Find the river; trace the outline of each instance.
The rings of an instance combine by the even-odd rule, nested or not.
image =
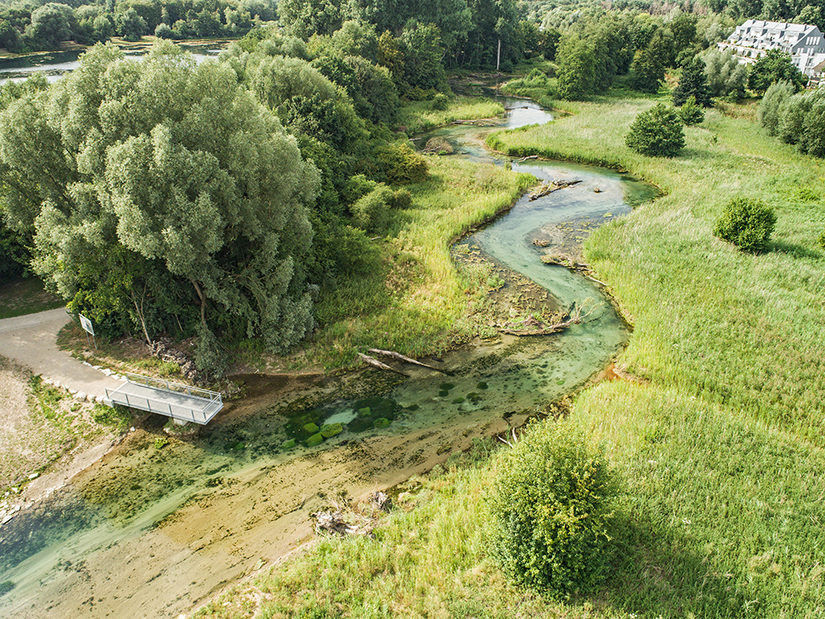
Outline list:
[[[478,438],[509,430],[603,370],[627,340],[628,330],[598,286],[566,267],[543,264],[541,256],[573,241],[578,246],[590,229],[655,196],[654,188],[609,170],[563,163],[530,161],[511,166],[542,179],[576,179],[582,182],[534,201],[524,197],[507,213],[455,245],[452,252],[460,260],[475,256],[530,280],[552,294],[559,308],[583,308],[587,320],[553,337],[505,337],[463,348],[445,356],[442,366],[452,371],[449,377],[419,368],[407,379],[371,370],[334,377],[245,377],[246,396],[198,433],[166,442],[161,419],[151,419],[130,435],[123,445],[36,507],[21,512],[0,528],[0,582],[9,581],[14,587],[0,598],[1,615],[35,617],[115,614],[133,616],[172,615],[188,611],[231,582],[284,555],[311,536],[308,514],[341,493],[356,497],[376,488],[387,488],[426,471]],[[454,144],[458,154],[485,163],[506,164],[483,149],[479,127],[453,126],[434,132]],[[551,121],[553,117],[529,101],[507,100],[506,128]],[[291,448],[291,441],[304,439],[324,424],[341,423],[345,431],[313,449]]]
[[[60,51],[29,55],[13,58],[0,59],[0,86],[10,82],[21,82],[36,74],[42,74],[48,82],[55,82],[67,73],[77,68],[80,64],[79,58],[83,51]],[[187,45],[182,43],[183,48],[190,52],[197,62],[215,58],[223,50],[216,45],[193,44]],[[128,58],[139,59],[145,55],[147,49],[126,49],[123,54]]]

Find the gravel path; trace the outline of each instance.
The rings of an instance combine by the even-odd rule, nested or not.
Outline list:
[[[53,310],[0,320],[0,354],[30,368],[34,372],[72,391],[80,392],[92,397],[105,397],[105,388],[115,389],[122,383],[83,363],[57,347],[56,338],[60,329],[71,320],[63,307]]]

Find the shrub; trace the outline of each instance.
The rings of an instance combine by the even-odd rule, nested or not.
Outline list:
[[[772,234],[776,221],[776,215],[765,203],[759,200],[738,197],[731,200],[718,220],[715,227],[714,232],[718,237],[732,243],[744,251],[757,252],[764,249]]]
[[[378,152],[377,158],[386,182],[403,184],[423,181],[427,176],[427,163],[424,157],[416,152],[406,143],[388,145]]]
[[[493,556],[509,576],[522,585],[560,597],[585,590],[597,582],[605,573],[610,528],[612,519],[611,509],[616,492],[616,485],[604,457],[589,448],[585,437],[573,431],[567,423],[544,422],[530,429],[513,449],[501,452],[495,461],[497,477],[487,496],[491,515]]]
[[[727,51],[712,49],[705,54],[705,70],[711,95],[717,97],[726,97],[736,100],[743,98],[747,79],[747,71],[745,65],[739,63],[735,55]]]
[[[689,64],[683,68],[680,80],[673,92],[673,103],[678,106],[684,104],[688,98],[693,97],[695,102],[706,107],[711,104],[711,99],[710,92],[705,71],[705,65],[700,57],[695,56]]]
[[[437,93],[433,98],[431,104],[433,110],[446,110],[448,106],[449,100],[447,96],[442,93]]]
[[[168,39],[174,39],[174,33],[171,27],[164,23],[159,23],[155,29],[154,34],[157,38]]]
[[[675,156],[685,145],[682,121],[675,110],[660,103],[648,110],[640,113],[631,126],[626,139],[627,146],[639,153],[654,156]]]
[[[400,189],[395,191],[394,191],[389,201],[389,205],[394,209],[406,209],[411,207],[412,203],[412,195],[407,189]]]
[[[681,107],[679,111],[680,118],[685,125],[696,125],[701,123],[704,119],[704,112],[700,106],[698,106],[694,97],[690,96]]]
[[[387,230],[391,220],[391,210],[408,208],[412,202],[412,198],[410,192],[404,189],[395,191],[383,184],[378,184],[375,189],[355,202],[350,209],[356,225],[365,230],[381,233]]]

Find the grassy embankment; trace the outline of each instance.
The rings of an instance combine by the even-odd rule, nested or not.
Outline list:
[[[510,587],[485,555],[483,492],[494,473],[484,459],[425,479],[411,511],[401,509],[387,518],[374,539],[323,540],[314,550],[256,578],[209,606],[206,612],[229,617],[260,610],[263,616],[412,616],[741,617],[805,617],[825,614],[825,462],[823,424],[825,390],[825,257],[814,241],[825,224],[825,163],[801,155],[764,134],[752,121],[710,112],[703,126],[687,129],[688,148],[676,159],[651,159],[632,154],[622,139],[635,114],[652,103],[643,99],[605,99],[571,106],[574,114],[545,127],[534,127],[499,136],[492,143],[514,154],[536,153],[621,167],[662,187],[667,195],[600,229],[587,243],[586,254],[601,279],[609,282],[636,329],[619,362],[644,380],[604,382],[579,394],[567,422],[584,428],[605,451],[624,482],[611,576],[594,594],[565,603],[552,602]],[[761,197],[776,208],[779,218],[773,246],[765,255],[747,255],[712,237],[712,223],[729,197],[742,194]]]
[[[492,216],[511,205],[534,181],[529,175],[519,175],[492,165],[481,166],[456,158],[429,156],[430,175],[428,180],[408,187],[413,197],[413,207],[396,213],[391,233],[379,242],[383,267],[361,276],[348,279],[336,290],[322,297],[317,307],[317,317],[321,327],[303,354],[308,362],[330,368],[345,365],[352,361],[358,347],[375,346],[399,351],[416,356],[438,353],[476,334],[485,327],[473,318],[474,310],[482,304],[487,289],[485,272],[459,273],[449,255],[449,243],[472,226]]]
[[[381,267],[360,276],[347,278],[338,288],[323,295],[315,311],[320,327],[297,358],[299,363],[334,368],[351,364],[358,348],[373,346],[395,350],[414,356],[438,353],[479,333],[485,327],[473,314],[483,303],[487,289],[485,272],[459,273],[449,255],[449,243],[470,228],[513,204],[534,180],[529,175],[518,175],[497,166],[474,164],[457,158],[428,156],[429,178],[423,182],[407,186],[413,197],[413,207],[393,213],[394,219],[385,238],[375,241],[381,257]],[[454,97],[445,110],[433,110],[431,102],[412,102],[399,109],[399,124],[411,135],[461,119],[468,120],[498,116],[504,112],[503,106],[493,100],[468,97]]]
[[[502,115],[505,111],[502,104],[492,99],[462,96],[451,99],[447,109],[441,110],[433,109],[431,101],[409,102],[399,110],[398,126],[403,127],[408,135],[415,135],[453,122],[457,120],[468,120],[497,117]]]

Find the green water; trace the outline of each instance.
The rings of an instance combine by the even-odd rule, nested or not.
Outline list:
[[[653,188],[605,169],[551,162],[531,162],[527,164],[513,163],[513,168],[543,179],[577,179],[583,182],[532,202],[523,197],[510,212],[461,242],[466,251],[479,252],[550,290],[563,308],[582,307],[588,314],[586,321],[552,337],[503,338],[501,342],[459,350],[446,356],[442,365],[452,371],[450,376],[418,370],[409,379],[373,372],[354,389],[343,381],[285,408],[278,401],[238,420],[222,421],[220,417],[193,437],[158,448],[151,434],[117,458],[99,464],[93,474],[53,494],[34,509],[24,510],[0,528],[0,583],[11,580],[15,588],[0,597],[0,614],[43,615],[45,611],[30,612],[41,600],[41,587],[48,582],[54,591],[85,558],[139,537],[194,496],[207,495],[228,476],[273,466],[306,453],[306,444],[349,440],[431,426],[448,427],[468,415],[481,420],[538,410],[569,392],[605,367],[627,339],[627,329],[598,287],[584,277],[565,268],[542,264],[540,255],[549,249],[534,246],[533,239],[546,236],[547,228],[572,222],[594,226],[619,215],[654,195]],[[485,152],[478,138],[483,129],[461,126],[436,132],[452,142],[460,156],[503,164]],[[504,127],[551,121],[551,116],[529,102],[506,100],[510,111]],[[158,599],[173,598],[177,592],[157,590]],[[182,546],[173,550],[182,554],[199,552]],[[118,579],[117,566],[112,566],[111,578]],[[164,420],[151,421],[157,431]]]

